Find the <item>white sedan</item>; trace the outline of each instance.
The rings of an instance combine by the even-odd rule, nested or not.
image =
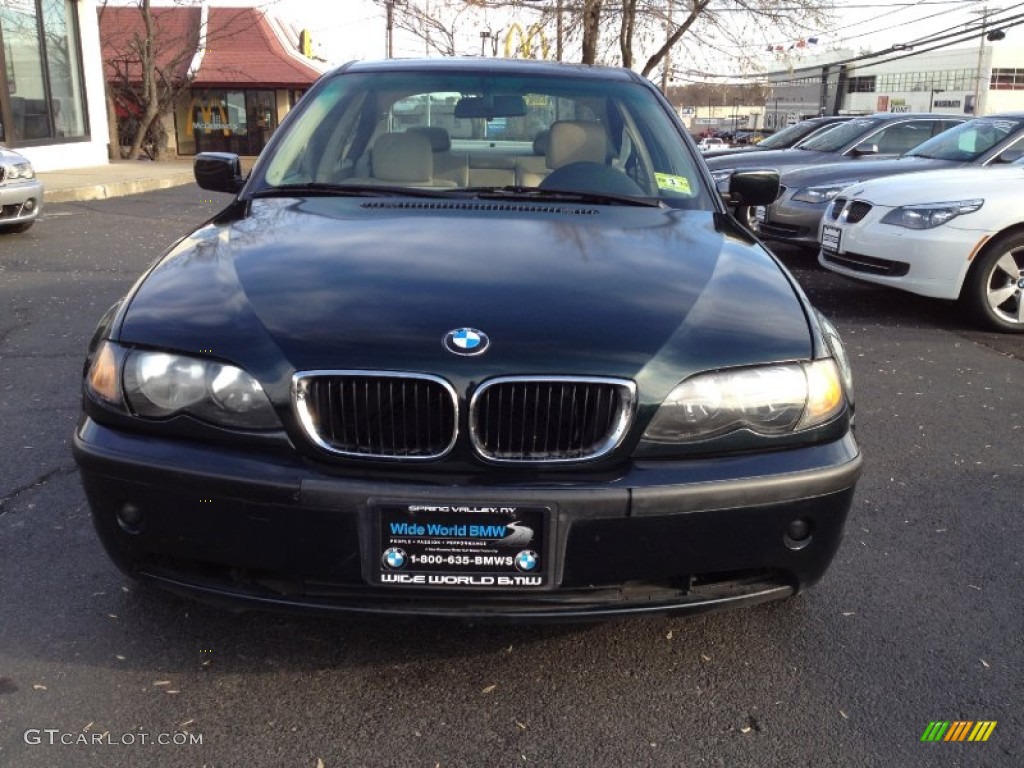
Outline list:
[[[933,171],[877,179],[845,188],[828,207],[819,230],[819,263],[826,268],[846,276],[936,298],[961,301],[984,324],[1004,332],[1024,332],[1024,171],[1024,157],[1007,166]]]

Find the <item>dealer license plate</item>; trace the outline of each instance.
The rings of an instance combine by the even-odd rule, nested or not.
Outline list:
[[[822,231],[821,242],[822,249],[827,252],[834,253],[839,252],[842,229],[841,228],[829,225],[823,225]]]
[[[766,219],[767,211],[766,206],[756,206],[754,209],[754,218],[757,223],[763,223]]]
[[[455,504],[390,503],[377,505],[376,518],[378,522],[377,562],[373,570],[376,582],[382,585],[428,588],[536,589],[547,586],[551,571],[546,549],[550,510],[544,507],[503,504]]]

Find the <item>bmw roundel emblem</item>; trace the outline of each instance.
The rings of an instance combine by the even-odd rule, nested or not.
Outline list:
[[[393,547],[386,550],[382,557],[382,563],[388,568],[394,570],[401,569],[407,563],[407,555],[401,548]]]
[[[528,572],[532,571],[537,567],[538,561],[538,557],[537,553],[531,550],[525,550],[518,553],[514,559],[515,567],[522,572]]]
[[[486,334],[476,329],[470,328],[460,328],[448,332],[444,338],[444,345],[447,350],[457,355],[470,356],[482,354],[489,347],[489,340]]]

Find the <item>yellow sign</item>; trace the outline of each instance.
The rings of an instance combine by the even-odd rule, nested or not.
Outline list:
[[[671,190],[682,194],[691,195],[691,190],[689,180],[683,176],[655,172],[655,177],[656,183],[659,189]]]
[[[535,24],[530,26],[525,33],[519,24],[513,23],[506,35],[504,54],[506,58],[515,58],[518,51],[522,58],[537,59],[534,43],[535,36],[539,41],[540,47],[541,59],[549,59],[549,45],[541,25]],[[513,44],[514,37],[518,37],[519,42],[518,46]]]
[[[190,121],[186,128],[186,136],[192,136],[196,130],[209,134],[211,131],[222,130],[225,137],[230,136],[232,127],[229,122],[227,110],[218,98],[203,99],[194,97],[189,107]],[[213,119],[216,112],[217,120]]]

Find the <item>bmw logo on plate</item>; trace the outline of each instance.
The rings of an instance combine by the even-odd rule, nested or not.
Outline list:
[[[520,552],[516,555],[514,560],[516,568],[523,572],[528,572],[532,571],[537,567],[538,561],[538,557],[537,553],[531,550],[525,550]]]
[[[400,569],[407,563],[407,555],[401,548],[393,547],[386,550],[383,555],[382,560],[383,564],[388,568],[394,570]]]
[[[460,328],[448,332],[444,339],[444,345],[447,350],[457,355],[470,356],[482,354],[489,347],[489,340],[486,334],[476,329],[470,328]]]

